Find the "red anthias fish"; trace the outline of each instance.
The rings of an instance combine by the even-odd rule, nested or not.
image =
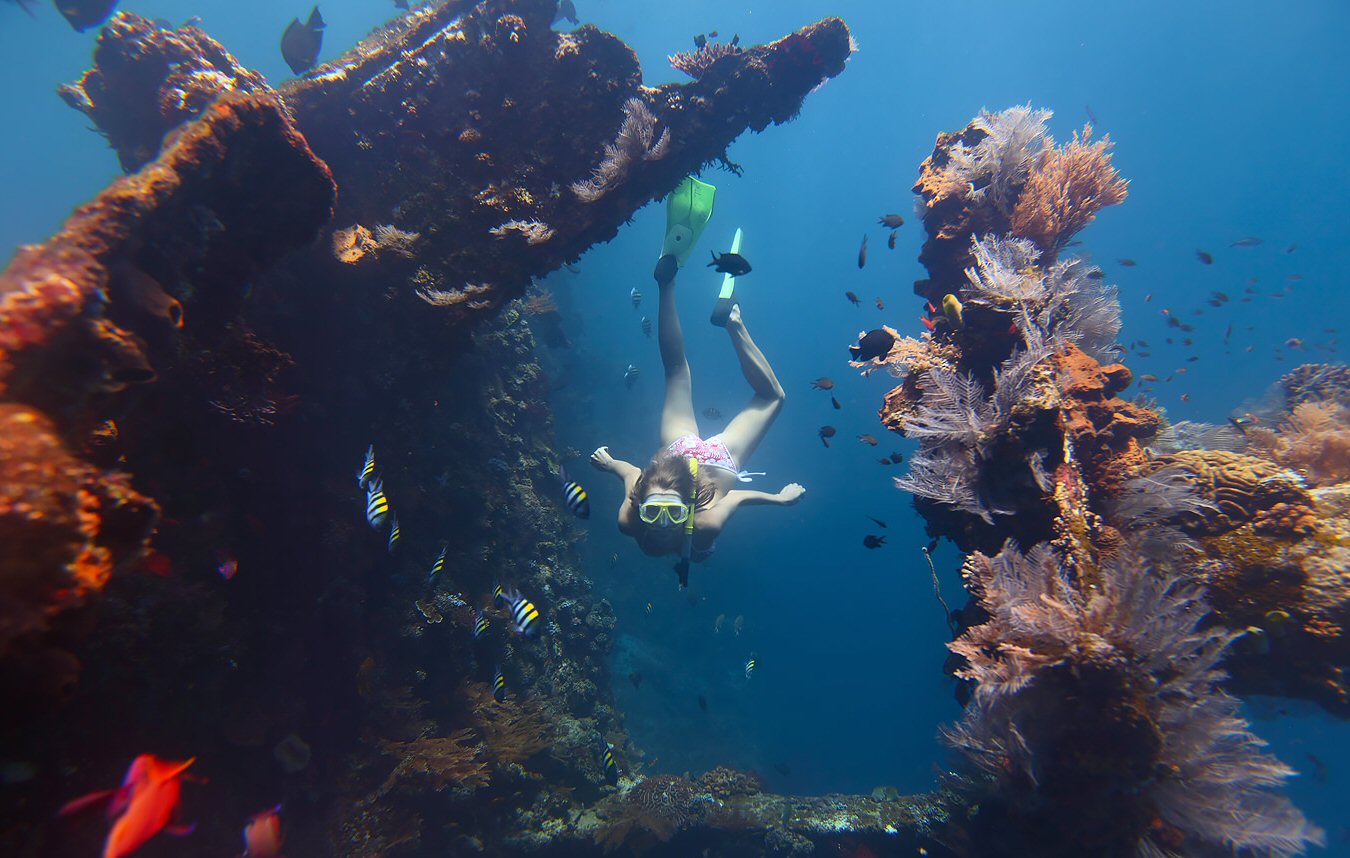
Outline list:
[[[281,858],[281,849],[283,838],[279,816],[281,804],[250,817],[244,827],[243,834],[246,849],[241,858]]]
[[[114,820],[104,846],[103,858],[123,858],[132,854],[161,831],[180,836],[190,834],[195,826],[170,824],[177,810],[183,773],[195,761],[195,757],[182,762],[162,760],[152,755],[142,754],[133,761],[119,789],[96,792],[71,801],[60,810],[59,816],[73,813],[104,800],[109,800],[107,815]]]

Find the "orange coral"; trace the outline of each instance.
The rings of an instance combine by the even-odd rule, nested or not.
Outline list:
[[[554,722],[545,711],[542,703],[532,697],[518,697],[506,703],[496,701],[487,683],[472,683],[466,686],[464,695],[472,706],[474,723],[482,733],[485,740],[487,754],[496,761],[504,763],[522,762],[549,747],[555,739]]]
[[[332,243],[333,255],[340,261],[347,264],[355,264],[365,257],[369,253],[373,253],[376,249],[376,244],[370,230],[358,223],[348,228],[335,230],[332,237]]]
[[[487,785],[489,779],[488,764],[483,755],[483,747],[477,740],[472,730],[465,727],[446,737],[423,737],[410,742],[390,742],[383,746],[384,754],[399,757],[399,762],[376,793],[377,797],[385,795],[404,781],[417,777],[427,777],[435,791],[440,791],[450,787],[460,787],[472,790]]]
[[[1109,134],[1094,143],[1090,142],[1091,128],[1084,126],[1081,139],[1076,131],[1073,141],[1059,149],[1048,149],[1041,154],[1019,197],[1011,219],[1011,231],[1016,235],[1032,240],[1044,252],[1052,256],[1077,232],[1093,220],[1100,209],[1123,202],[1127,195],[1128,181],[1121,179],[1111,163]]]

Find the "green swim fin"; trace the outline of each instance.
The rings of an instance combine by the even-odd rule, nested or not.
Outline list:
[[[662,256],[673,255],[681,267],[685,264],[695,244],[712,215],[716,190],[714,186],[691,177],[686,177],[667,198],[667,226],[662,248]]]
[[[719,327],[725,327],[734,303],[734,294],[735,276],[726,273],[710,320],[712,324]],[[742,241],[742,229],[737,227],[730,250],[731,254],[739,254]]]

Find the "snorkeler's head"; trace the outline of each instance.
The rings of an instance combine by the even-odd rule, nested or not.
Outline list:
[[[688,506],[691,495],[696,495],[695,509],[706,506],[713,496],[713,486],[701,480],[696,494],[694,490],[694,479],[685,458],[663,451],[654,458],[642,472],[635,484],[630,499],[644,537],[639,539],[639,543],[647,553],[666,553],[677,549],[687,516],[693,513]]]

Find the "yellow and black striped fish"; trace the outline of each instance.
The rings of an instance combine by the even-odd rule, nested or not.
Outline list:
[[[363,489],[367,489],[371,480],[374,478],[376,466],[373,448],[373,443],[368,448],[363,468],[358,475],[358,485]]]
[[[388,550],[390,554],[395,552],[397,545],[401,538],[401,529],[396,515],[391,512],[390,516],[391,524],[388,543]]]
[[[747,661],[745,667],[745,676],[747,680],[751,679],[756,666],[756,660],[753,654]]]
[[[384,492],[381,478],[375,477],[369,483],[367,487],[367,504],[366,511],[367,519],[371,527],[377,529],[381,529],[388,519],[390,512],[390,505],[387,497]]]
[[[502,584],[499,583],[495,586],[493,594],[494,604],[501,606],[506,600],[505,590]]]
[[[477,613],[473,629],[473,638],[476,640],[482,637],[486,632],[489,626],[489,622],[484,610],[480,609]]]
[[[619,777],[619,770],[613,755],[613,745],[606,742],[603,757],[603,766],[606,779],[613,785],[617,785]]]
[[[588,519],[590,512],[589,500],[586,491],[578,482],[569,479],[565,469],[561,469],[561,479],[564,499],[567,507],[573,514],[582,519]]]
[[[498,702],[504,702],[506,695],[506,683],[501,668],[498,667],[494,678],[493,687],[493,693],[494,699]]]
[[[428,582],[434,582],[438,575],[443,571],[448,545],[443,547],[434,561],[428,576]]]
[[[500,592],[499,597],[505,601],[513,619],[513,629],[518,633],[527,636],[531,636],[537,633],[540,619],[540,612],[530,600],[524,597],[516,590]]]

